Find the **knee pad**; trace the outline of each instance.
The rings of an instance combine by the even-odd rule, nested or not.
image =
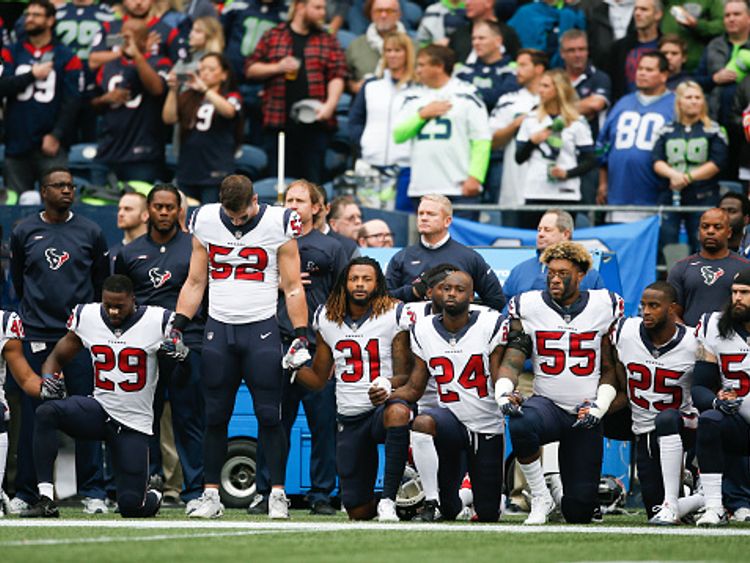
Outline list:
[[[596,505],[595,501],[585,501],[565,495],[562,497],[561,510],[562,514],[567,523],[576,524],[587,524],[591,522]]]
[[[675,434],[679,434],[682,425],[680,412],[674,408],[660,412],[655,419],[655,430],[657,436],[665,436]]]
[[[530,421],[524,416],[519,417],[509,417],[509,429],[514,449],[517,456],[522,458],[527,457],[536,453],[540,447],[539,440],[537,433]]]
[[[56,426],[57,420],[57,412],[53,403],[54,402],[43,402],[36,410],[34,415],[36,424],[41,424],[45,426]]]
[[[269,427],[278,425],[281,421],[280,405],[256,405],[255,412],[258,422],[260,426],[269,426]]]
[[[699,417],[697,434],[698,440],[704,439],[708,436],[713,437],[719,438],[721,431],[721,425],[726,416],[719,411],[714,409],[703,412]]]

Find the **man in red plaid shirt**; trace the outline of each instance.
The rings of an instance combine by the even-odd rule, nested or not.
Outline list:
[[[346,66],[344,53],[335,37],[324,31],[326,0],[293,0],[291,21],[282,23],[264,33],[246,64],[246,78],[265,82],[262,98],[263,119],[270,170],[276,170],[277,144],[278,131],[284,130],[287,136],[286,176],[304,178],[316,183],[323,183],[325,152],[336,124],[335,109],[344,88]],[[318,100],[322,105],[315,110],[315,120],[311,123],[302,123],[290,116],[294,103],[309,99]]]

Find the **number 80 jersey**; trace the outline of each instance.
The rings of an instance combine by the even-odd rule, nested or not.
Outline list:
[[[219,203],[202,206],[194,212],[190,224],[190,231],[206,249],[208,256],[209,310],[210,318],[228,324],[245,324],[268,319],[276,315],[279,284],[277,254],[279,247],[301,234],[301,222],[297,213],[291,210],[261,204],[258,212],[246,225],[234,226]]]
[[[624,303],[620,296],[605,289],[582,291],[580,300],[563,310],[552,298],[548,291],[530,291],[510,299],[508,312],[511,318],[520,320],[525,333],[531,338],[533,345],[532,359],[534,376],[534,394],[546,397],[568,413],[575,413],[575,407],[586,400],[595,400],[600,377],[602,337],[607,337],[610,327],[623,315]]]
[[[75,307],[68,321],[68,329],[76,334],[91,354],[94,371],[94,391],[93,396],[113,419],[128,427],[148,435],[152,435],[153,421],[153,403],[158,375],[156,354],[170,329],[173,316],[172,312],[157,306],[138,306],[131,316],[120,327],[112,327],[101,303],[91,303]]]

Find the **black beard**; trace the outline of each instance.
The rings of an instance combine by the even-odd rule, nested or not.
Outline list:
[[[366,298],[356,298],[351,294],[347,292],[347,297],[349,302],[357,306],[364,307],[370,304],[371,299],[371,295],[369,293]]]
[[[443,311],[453,317],[459,316],[465,313],[469,310],[470,304],[468,300],[464,302],[457,302],[450,305],[446,303],[443,307]]]
[[[26,29],[25,31],[28,36],[34,37],[38,36],[42,34],[46,31],[46,29],[41,27],[38,27],[34,28]]]
[[[735,308],[732,306],[731,313],[731,317],[735,324],[744,324],[750,321],[750,308],[744,308],[739,312],[735,312]]]

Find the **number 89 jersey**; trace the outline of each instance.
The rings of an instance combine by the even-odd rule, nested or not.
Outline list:
[[[301,222],[297,213],[291,210],[261,204],[258,212],[246,225],[234,226],[219,203],[203,205],[193,213],[190,224],[190,231],[206,249],[208,256],[209,311],[210,318],[228,324],[245,324],[268,319],[276,315],[279,284],[277,254],[279,247],[301,234]]]
[[[128,427],[148,435],[152,435],[153,421],[153,403],[158,375],[156,353],[169,332],[173,315],[170,311],[156,306],[139,306],[121,327],[112,327],[101,304],[91,303],[75,307],[68,321],[68,329],[76,334],[91,354],[94,371],[94,397],[113,419]]]
[[[674,338],[663,346],[658,348],[654,346],[643,327],[641,318],[629,318],[619,320],[616,330],[612,334],[612,339],[627,376],[627,391],[632,413],[632,431],[638,435],[654,431],[656,416],[659,412],[670,409],[677,409],[685,415],[692,416],[698,413],[693,407],[690,389],[697,345],[693,330],[682,325],[677,325],[677,332]]]
[[[398,320],[403,313],[403,304],[399,304],[378,317],[365,316],[356,322],[348,318],[341,325],[328,319],[325,305],[319,306],[313,318],[313,328],[330,348],[334,362],[334,373],[336,380],[336,396],[337,412],[344,416],[355,416],[369,411],[375,408],[369,399],[368,392],[371,382],[379,376],[392,377],[392,343],[397,334],[403,331]]]
[[[580,299],[565,310],[555,303],[548,291],[530,291],[512,298],[509,304],[509,317],[520,320],[526,334],[531,338],[533,345],[532,360],[534,376],[534,394],[546,397],[568,413],[575,413],[575,407],[586,400],[595,400],[600,377],[602,337],[607,337],[611,326],[623,315],[624,303],[620,296],[605,289],[582,291]]]
[[[471,431],[484,434],[502,434],[504,429],[504,419],[494,398],[490,375],[489,357],[496,348],[507,343],[507,319],[495,311],[470,311],[468,324],[460,331],[454,334],[447,331],[442,322],[442,315],[433,315],[417,320],[411,331],[411,345],[413,353],[425,362],[430,374],[437,384],[438,396],[441,406],[447,408]]]
[[[738,327],[734,327],[736,331],[724,338],[719,334],[718,324],[722,314],[721,311],[702,315],[696,327],[696,335],[700,344],[704,347],[706,351],[715,356],[719,367],[722,388],[733,388],[739,397],[746,397],[750,392],[750,335],[740,327],[741,334],[737,332]]]

